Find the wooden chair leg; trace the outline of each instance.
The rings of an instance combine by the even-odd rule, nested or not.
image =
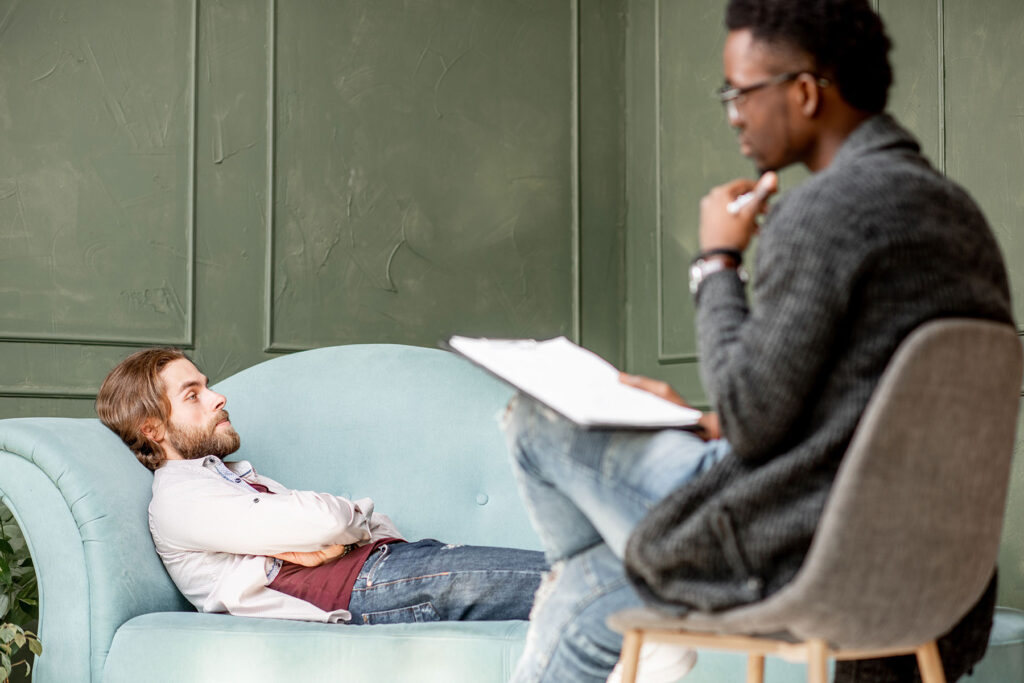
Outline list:
[[[923,683],[946,683],[943,667],[936,642],[932,641],[919,648],[916,652],[917,659],[920,672]]]
[[[827,664],[828,660],[827,653],[827,646],[824,640],[816,639],[807,642],[808,656],[808,679],[809,683],[828,683],[828,679]]]
[[[635,683],[643,637],[641,631],[634,629],[626,633],[624,639],[620,657],[623,666],[621,683]]]
[[[749,654],[747,664],[747,683],[764,683],[764,671],[765,659],[764,655],[754,654]]]

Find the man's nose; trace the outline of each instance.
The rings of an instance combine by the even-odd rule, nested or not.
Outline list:
[[[226,396],[211,391],[211,396],[213,400],[213,408],[216,410],[222,409],[226,403]]]
[[[726,112],[729,125],[734,128],[741,128],[743,123],[739,108],[734,100],[727,103]]]

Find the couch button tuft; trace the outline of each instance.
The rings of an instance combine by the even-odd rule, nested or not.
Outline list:
[[[476,501],[478,505],[482,506],[486,505],[489,501],[489,497],[483,493],[481,493],[476,495]]]

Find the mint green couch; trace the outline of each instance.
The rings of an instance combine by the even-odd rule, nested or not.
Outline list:
[[[41,591],[40,635],[45,649],[33,676],[37,683],[103,683],[334,681],[350,683],[452,682],[499,683],[506,681],[523,646],[525,622],[455,623],[361,627],[197,614],[171,584],[152,546],[146,520],[151,477],[114,435],[95,420],[32,418],[0,421],[0,492],[24,530],[36,565]],[[238,457],[251,460],[258,470],[290,486],[374,498],[378,509],[389,514],[409,538],[430,537],[457,542],[538,548],[513,482],[496,419],[511,393],[504,385],[443,351],[391,345],[355,345],[304,352],[262,363],[218,384],[243,442]],[[1024,681],[1024,618],[1010,610],[999,616],[994,646],[972,681]],[[704,653],[687,683],[743,680],[744,662],[735,656]],[[768,669],[767,683],[803,681],[803,668],[775,662]]]

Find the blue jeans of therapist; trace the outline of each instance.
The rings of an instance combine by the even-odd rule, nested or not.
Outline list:
[[[354,584],[349,606],[353,624],[374,624],[474,620],[527,620],[540,579],[548,566],[541,552],[506,548],[444,544],[435,540],[427,539],[415,542],[386,544],[375,550],[365,562]]]
[[[677,487],[706,471],[730,451],[727,441],[707,441],[682,430],[626,431],[583,429],[521,394],[513,399],[503,421],[520,492],[552,568],[538,592],[531,618],[525,650],[511,679],[512,683],[603,682],[614,667],[621,648],[621,636],[607,627],[604,619],[613,612],[642,605],[642,601],[626,579],[622,559],[629,534],[651,508]]]

